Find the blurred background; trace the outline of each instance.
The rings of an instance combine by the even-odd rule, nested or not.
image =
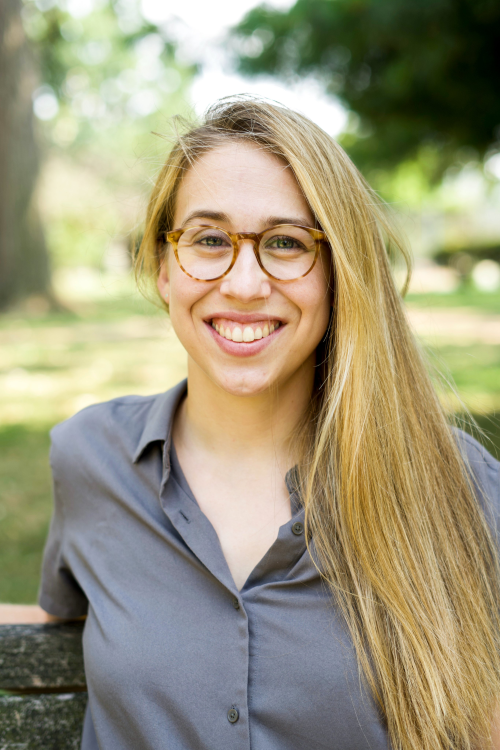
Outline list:
[[[136,292],[131,273],[131,257],[152,182],[168,151],[176,113],[193,120],[217,97],[246,92],[270,98],[302,111],[338,139],[390,207],[413,249],[415,267],[407,303],[409,317],[434,366],[443,374],[445,406],[460,416],[469,408],[483,432],[479,437],[492,453],[500,454],[500,102],[500,0],[302,0],[261,5],[251,0],[184,0],[176,5],[165,0],[2,0],[0,14],[0,602],[35,602],[40,562],[52,505],[48,456],[50,427],[87,405],[127,393],[147,394],[165,390],[185,375],[185,357],[165,315]]]

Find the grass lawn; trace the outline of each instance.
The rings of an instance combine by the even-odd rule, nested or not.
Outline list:
[[[32,603],[36,600],[41,556],[52,509],[51,486],[48,458],[50,427],[88,404],[131,393],[148,394],[165,390],[185,376],[185,355],[165,316],[136,295],[131,293],[116,299],[98,299],[75,308],[73,313],[28,317],[12,313],[0,317],[0,571],[0,602]],[[479,424],[492,439],[487,448],[500,456],[500,345],[480,342],[466,344],[439,342],[432,340],[432,358],[453,377],[463,401],[476,413]],[[408,300],[413,307],[470,309],[491,315],[500,314],[500,296],[457,293],[450,295],[424,295]]]
[[[406,299],[409,304],[420,307],[443,308],[467,308],[486,313],[500,314],[500,290],[490,293],[481,292],[471,287],[463,287],[452,293],[445,293],[409,294]]]

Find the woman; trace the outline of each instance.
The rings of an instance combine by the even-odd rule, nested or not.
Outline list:
[[[500,747],[491,722],[500,691],[499,594],[496,524],[500,509],[499,465],[478,443],[448,425],[421,360],[391,276],[386,248],[396,242],[377,200],[339,145],[305,117],[269,103],[242,98],[216,103],[202,125],[178,137],[153,190],[136,267],[141,278],[154,281],[188,357],[188,380],[163,395],[121,398],[86,409],[53,430],[55,510],[45,554],[40,600],[43,610],[61,619],[87,615],[83,647],[90,697],[81,747],[105,750],[155,748],[291,750],[381,748],[432,749]]]

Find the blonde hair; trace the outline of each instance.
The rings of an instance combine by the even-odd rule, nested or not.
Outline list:
[[[159,267],[158,233],[172,227],[177,189],[187,168],[205,152],[232,139],[245,139],[287,161],[331,247],[335,292],[334,319],[318,357],[317,383],[298,470],[308,535],[318,566],[347,622],[362,670],[384,714],[393,748],[411,750],[463,749],[489,745],[492,713],[500,692],[500,574],[495,543],[471,482],[469,471],[433,387],[406,320],[404,309],[390,270],[388,247],[402,249],[380,202],[340,146],[309,119],[280,106],[244,96],[215,103],[201,125],[179,135],[151,195],[144,235],[136,263],[138,277],[155,278]]]

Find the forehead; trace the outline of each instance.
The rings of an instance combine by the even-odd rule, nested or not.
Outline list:
[[[175,214],[175,227],[180,226],[185,217],[197,210],[225,213],[234,222],[250,221],[254,230],[255,223],[267,216],[294,216],[310,223],[314,220],[306,200],[290,166],[282,159],[253,144],[235,141],[221,146],[206,153],[187,170],[178,190]],[[240,224],[239,230],[245,230]]]

